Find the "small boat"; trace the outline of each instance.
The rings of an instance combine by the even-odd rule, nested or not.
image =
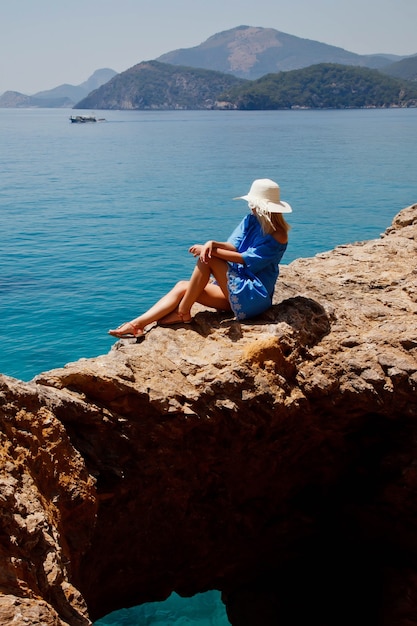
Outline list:
[[[94,116],[86,116],[78,115],[76,116],[70,116],[69,120],[70,118],[71,123],[82,123],[97,122],[97,118]]]

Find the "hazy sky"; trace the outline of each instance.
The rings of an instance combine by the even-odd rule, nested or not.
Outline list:
[[[0,0],[0,94],[7,90],[17,91],[28,95],[66,83],[78,85],[88,79],[95,70],[107,67],[120,72],[142,61],[153,59],[171,50],[196,46],[214,34],[242,25],[268,27],[293,35],[337,46],[358,54],[387,53],[402,55],[417,55],[417,0],[121,0]]]

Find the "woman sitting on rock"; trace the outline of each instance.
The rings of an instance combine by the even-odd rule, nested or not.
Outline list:
[[[239,198],[247,201],[250,211],[233,232],[226,242],[208,241],[204,244],[194,244],[189,248],[189,252],[199,258],[189,281],[178,281],[174,287],[146,312],[114,330],[109,330],[109,334],[117,338],[138,337],[144,334],[146,327],[155,321],[164,326],[191,322],[191,308],[195,302],[214,309],[225,311],[232,311],[239,320],[253,317],[262,313],[271,306],[276,281],[279,274],[279,263],[287,247],[289,226],[282,214],[291,212],[293,208],[287,203],[280,200],[280,189],[278,184],[269,179],[259,179],[254,181],[248,194]]]

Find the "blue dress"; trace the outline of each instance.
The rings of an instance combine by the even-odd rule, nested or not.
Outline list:
[[[233,312],[238,320],[253,317],[260,314],[271,307],[274,290],[279,273],[279,263],[288,245],[280,243],[271,235],[265,235],[257,218],[254,214],[250,213],[243,219],[230,236],[227,241],[232,244],[243,257],[245,263],[229,263],[227,275],[228,281],[229,298]]]

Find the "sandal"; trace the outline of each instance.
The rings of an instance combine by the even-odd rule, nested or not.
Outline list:
[[[143,335],[144,331],[140,328],[136,327],[132,322],[126,322],[121,325],[116,329],[108,331],[108,334],[118,338],[137,338]]]

